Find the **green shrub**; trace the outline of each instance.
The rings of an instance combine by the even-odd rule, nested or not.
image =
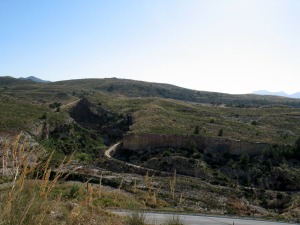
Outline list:
[[[167,225],[184,225],[184,224],[181,220],[179,215],[171,215],[166,221],[164,224]]]
[[[218,133],[218,136],[223,136],[223,129],[221,128]]]
[[[126,224],[127,225],[144,225],[146,224],[145,219],[145,214],[135,211],[133,211],[133,213],[132,211],[128,217],[127,215]]]
[[[47,113],[45,111],[44,113],[40,118],[40,119],[45,120],[47,119]]]
[[[76,156],[77,159],[82,162],[83,161],[89,161],[90,160],[90,156],[86,153],[82,152],[80,154],[79,152]]]
[[[70,192],[69,197],[74,198],[78,195],[80,188],[76,183],[75,186],[74,184],[70,190]]]
[[[198,125],[195,127],[194,134],[199,134],[200,133],[200,129]]]
[[[256,121],[252,121],[251,124],[254,125],[258,125],[258,122]]]
[[[167,157],[171,156],[170,150],[169,152],[168,150],[163,152],[162,157]]]
[[[248,166],[249,162],[250,159],[248,154],[244,152],[241,156],[240,161],[240,165],[241,163],[242,168],[246,168]]]

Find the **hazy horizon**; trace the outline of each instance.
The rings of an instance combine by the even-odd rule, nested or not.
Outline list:
[[[0,76],[25,77],[32,76],[51,81],[90,78],[107,78],[112,77],[170,84],[191,89],[236,94],[243,94],[261,90],[276,92],[282,91],[291,94],[299,92],[300,74],[299,58],[300,54],[299,36],[300,30],[300,1],[292,0],[253,0],[249,1],[229,0],[225,1],[217,0],[150,0],[139,1],[135,0],[98,1],[94,0],[81,1],[73,0],[60,1],[16,0],[16,1],[0,1],[0,50]]]

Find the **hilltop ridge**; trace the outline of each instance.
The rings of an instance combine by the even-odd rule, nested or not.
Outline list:
[[[290,107],[300,108],[300,99],[297,99],[274,96],[264,96],[253,94],[236,95],[223,93],[193,90],[168,84],[148,82],[125,79],[110,78],[98,79],[82,79],[70,80],[47,83],[32,83],[32,81],[26,81],[26,83],[22,83],[19,79],[15,79],[10,77],[0,77],[0,90],[6,87],[6,93],[18,96],[18,92],[24,94],[22,90],[30,88],[32,93],[38,92],[48,94],[50,89],[54,91],[65,92],[79,95],[96,92],[101,92],[113,95],[122,95],[122,96],[139,98],[148,97],[154,97],[179,100],[187,102],[196,103],[240,107],[259,107],[273,105],[282,105]]]
[[[28,77],[24,77],[26,78],[22,77],[18,78],[21,80],[29,80],[33,81],[37,83],[50,83],[51,81],[44,80],[34,76],[30,76]]]

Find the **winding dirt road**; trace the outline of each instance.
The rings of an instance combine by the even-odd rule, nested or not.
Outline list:
[[[121,142],[118,142],[116,143],[107,149],[104,154],[106,157],[111,159],[112,157],[111,158],[111,153],[112,153],[116,150],[117,146],[121,144]]]
[[[164,172],[157,170],[155,170],[147,168],[133,164],[123,161],[117,159],[112,157],[111,154],[115,152],[117,147],[121,144],[121,142],[117,142],[117,143],[108,148],[105,152],[104,155],[108,158],[121,163],[134,168],[142,169],[148,171],[160,173],[170,174],[171,173]]]

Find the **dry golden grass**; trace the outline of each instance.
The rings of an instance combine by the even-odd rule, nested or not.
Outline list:
[[[56,171],[54,178],[50,180],[51,169],[49,166],[52,154],[48,158],[42,166],[42,161],[33,163],[28,160],[32,152],[27,150],[24,143],[20,143],[20,137],[19,135],[14,144],[10,145],[3,145],[1,158],[2,162],[2,168],[1,179],[8,179],[12,182],[2,184],[0,187],[1,191],[0,198],[0,224],[6,225],[25,224],[40,224],[44,225],[61,224],[97,224],[104,225],[117,224],[123,224],[123,219],[106,211],[100,206],[94,204],[94,198],[98,196],[100,192],[102,197],[106,194],[101,191],[101,184],[97,194],[91,184],[82,184],[87,187],[85,193],[83,190],[82,198],[67,198],[60,189],[66,191],[67,184],[62,187],[61,181],[66,177],[62,175],[62,169],[65,165],[66,159],[62,161]],[[41,179],[39,179],[39,172],[42,172]],[[38,170],[37,168],[43,168]]]

